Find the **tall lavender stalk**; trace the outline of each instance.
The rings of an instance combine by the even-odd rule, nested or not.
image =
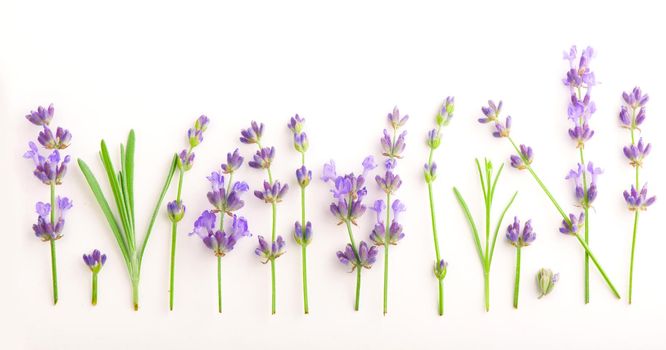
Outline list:
[[[71,135],[68,130],[58,127],[55,133],[48,127],[54,116],[54,108],[52,104],[47,108],[39,106],[37,111],[31,111],[25,118],[33,124],[43,128],[37,139],[44,149],[53,151],[48,157],[42,156],[35,142],[29,142],[29,149],[22,157],[33,160],[35,167],[33,173],[37,179],[50,188],[50,203],[37,202],[36,209],[38,216],[37,223],[33,225],[33,230],[37,238],[50,243],[53,302],[55,306],[58,301],[58,285],[56,253],[55,241],[62,237],[65,222],[64,215],[72,206],[72,202],[66,197],[56,196],[56,186],[61,184],[67,170],[67,165],[70,161],[69,155],[61,159],[60,150],[67,148],[71,141]]]
[[[447,97],[436,117],[436,123],[437,127],[428,132],[426,142],[429,149],[428,161],[424,166],[424,178],[428,188],[429,203],[435,254],[436,259],[433,268],[434,274],[438,281],[438,313],[440,316],[444,314],[443,281],[446,275],[448,263],[441,258],[438,235],[437,232],[432,183],[435,181],[437,165],[433,160],[434,152],[441,144],[441,128],[448,125],[453,115],[454,107],[454,97]]]
[[[250,128],[241,131],[240,142],[247,144],[255,144],[259,147],[252,160],[248,162],[249,166],[256,169],[265,169],[269,180],[263,182],[263,189],[254,191],[255,196],[266,203],[271,204],[272,214],[272,219],[271,242],[266,242],[263,236],[258,236],[259,245],[255,252],[255,254],[263,259],[263,263],[270,262],[271,270],[271,276],[272,314],[276,313],[276,282],[275,259],[284,254],[286,244],[283,238],[276,234],[276,206],[282,199],[288,189],[288,184],[281,185],[280,181],[273,181],[271,170],[271,165],[275,155],[275,147],[262,147],[261,142],[261,138],[263,133],[264,125],[252,121]]]
[[[651,149],[651,144],[643,142],[642,137],[636,142],[636,130],[641,131],[639,127],[645,119],[646,115],[646,111],[645,106],[649,100],[649,96],[643,93],[639,87],[635,87],[632,92],[624,92],[622,96],[625,104],[622,107],[619,116],[621,127],[629,130],[631,137],[631,144],[623,148],[624,154],[629,161],[630,165],[635,168],[635,185],[632,184],[630,190],[623,193],[626,202],[629,210],[634,212],[634,217],[630,263],[629,280],[628,303],[632,303],[633,272],[634,266],[634,258],[638,223],[640,211],[644,211],[657,200],[655,196],[647,197],[647,183],[643,185],[639,192],[640,183],[639,180],[639,170],[642,166],[644,158],[648,155]]]
[[[203,141],[203,134],[207,129],[209,122],[209,118],[202,114],[196,121],[193,128],[188,129],[188,139],[189,147],[179,152],[178,163],[179,178],[177,192],[177,196],[175,200],[167,204],[167,214],[172,224],[171,231],[170,279],[169,290],[169,308],[172,312],[174,305],[175,263],[177,232],[178,223],[184,218],[186,208],[181,199],[184,175],[188,171],[192,168],[195,155],[192,150]]]
[[[402,226],[398,222],[397,214],[405,210],[405,206],[397,199],[391,204],[391,198],[401,186],[402,182],[399,175],[394,172],[397,165],[397,160],[402,158],[402,154],[406,146],[405,142],[406,130],[398,135],[398,130],[405,125],[409,118],[407,115],[401,117],[398,108],[394,107],[393,112],[388,114],[387,118],[392,131],[384,129],[383,136],[380,140],[383,151],[382,153],[386,158],[384,164],[386,170],[384,176],[377,175],[375,179],[377,183],[386,195],[386,206],[391,206],[392,210],[386,210],[386,219],[384,223],[378,216],[377,224],[370,237],[376,246],[384,246],[384,278],[383,301],[383,313],[386,314],[388,310],[388,282],[389,260],[389,245],[397,245],[398,241],[404,237]],[[395,213],[391,220],[391,212]],[[381,203],[380,199],[377,203]]]
[[[292,131],[295,150],[301,154],[301,167],[296,170],[296,178],[300,187],[301,201],[301,221],[296,221],[294,235],[295,241],[301,246],[302,270],[303,305],[305,314],[309,314],[307,278],[307,247],[311,241],[312,237],[312,225],[310,221],[306,221],[305,196],[305,189],[309,184],[312,178],[312,171],[308,170],[305,165],[305,154],[309,148],[309,144],[307,135],[303,130],[303,124],[306,121],[297,114],[291,118],[288,127]]]
[[[363,200],[367,194],[365,180],[370,170],[376,167],[373,156],[364,158],[362,174],[358,175],[351,173],[341,176],[337,175],[334,160],[324,165],[321,179],[334,187],[330,190],[333,196],[333,201],[330,205],[330,211],[339,221],[337,225],[346,224],[349,241],[344,250],[336,253],[338,259],[344,266],[351,266],[351,272],[356,271],[356,287],[354,307],[355,312],[359,310],[361,281],[361,272],[363,268],[370,269],[376,261],[378,250],[376,246],[369,247],[366,241],[361,241],[357,246],[352,230],[352,225],[357,226],[357,220],[365,213],[366,209]]]
[[[567,111],[568,119],[574,124],[568,131],[570,138],[575,141],[579,156],[579,162],[576,170],[572,170],[566,178],[572,180],[575,186],[574,191],[577,202],[583,208],[585,217],[584,236],[585,243],[589,245],[589,210],[597,194],[596,178],[601,172],[600,168],[595,168],[592,162],[585,163],[584,149],[586,142],[592,138],[594,132],[589,125],[589,121],[596,110],[595,104],[591,99],[591,90],[596,83],[595,74],[590,70],[589,64],[594,54],[593,48],[588,47],[582,52],[579,60],[576,46],[572,46],[569,51],[564,53],[563,58],[569,62],[569,69],[562,83],[569,88],[570,100]],[[590,298],[589,277],[589,254],[586,252],[584,262],[585,280],[584,293],[585,304],[589,303]]]
[[[500,118],[502,104],[501,100],[497,105],[493,101],[489,101],[487,106],[482,107],[481,109],[484,116],[478,119],[481,124],[491,123],[494,125],[492,135],[497,138],[506,139],[509,141],[516,153],[510,157],[512,167],[521,170],[527,170],[532,176],[563,218],[562,225],[559,232],[576,237],[579,242],[594,264],[599,271],[614,295],[619,299],[621,297],[587,244],[580,235],[580,230],[584,225],[585,216],[583,212],[578,216],[571,214],[567,215],[548,189],[532,168],[533,154],[532,148],[523,144],[519,147],[510,135],[511,127],[511,117],[507,116],[503,122]]]

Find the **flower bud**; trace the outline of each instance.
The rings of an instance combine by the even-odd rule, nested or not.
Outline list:
[[[559,279],[559,273],[554,273],[549,269],[543,268],[538,271],[536,278],[537,286],[540,294],[539,297],[540,298],[550,293]]]
[[[167,212],[168,216],[171,221],[171,222],[176,223],[182,220],[185,214],[185,207],[182,203],[182,201],[172,201],[167,204]]]

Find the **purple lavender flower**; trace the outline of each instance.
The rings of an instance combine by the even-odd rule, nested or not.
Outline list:
[[[179,153],[178,162],[178,167],[184,171],[187,171],[191,169],[193,165],[195,154],[192,152],[184,149]]]
[[[455,98],[451,96],[448,96],[442,105],[440,110],[436,118],[436,122],[439,127],[448,125],[452,117],[453,117],[454,109]]]
[[[584,147],[585,142],[589,140],[594,135],[594,131],[591,129],[587,123],[580,125],[576,125],[569,129],[569,136],[577,142],[577,148]]]
[[[206,178],[211,182],[211,191],[206,194],[209,201],[217,211],[232,215],[233,212],[239,210],[244,206],[244,201],[240,199],[242,194],[249,190],[247,183],[238,181],[233,184],[229,189],[228,194],[225,185],[225,178],[220,172],[212,172],[210,176]]]
[[[295,150],[301,153],[303,153],[307,151],[309,147],[309,143],[306,132],[300,132],[302,133],[294,134],[293,136],[294,142],[294,146]]]
[[[386,231],[386,227],[383,219],[384,215],[384,210],[386,207],[384,201],[380,199],[376,201],[371,209],[376,212],[377,220],[375,225],[370,235],[370,238],[376,246],[383,246],[385,243]],[[406,208],[404,204],[398,200],[395,200],[391,206],[393,213],[391,225],[389,225],[389,239],[388,243],[395,246],[405,235],[400,224],[397,221],[400,213],[404,212]]]
[[[69,131],[60,127],[57,127],[55,136],[52,131],[48,126],[44,126],[43,131],[39,132],[38,141],[44,148],[49,149],[59,149],[61,150],[66,148],[70,145],[72,136]]]
[[[370,269],[376,261],[378,250],[376,246],[369,247],[367,243],[362,240],[359,245],[358,254],[357,258],[351,245],[352,244],[347,244],[344,251],[338,251],[336,254],[340,262],[345,265],[350,266],[351,264],[351,271],[353,271],[357,268],[363,268]]]
[[[383,137],[380,139],[383,151],[383,155],[388,157],[402,159],[402,153],[406,147],[405,140],[406,135],[406,131],[404,131],[393,141],[388,131],[389,130],[384,129],[383,133]]]
[[[95,249],[89,254],[83,254],[83,261],[89,268],[93,273],[98,273],[106,262],[107,258],[106,254],[102,254],[99,250]]]
[[[312,171],[307,169],[304,165],[303,166],[297,169],[296,172],[297,181],[302,188],[304,188],[308,186],[312,178]]]
[[[565,220],[562,221],[562,225],[559,230],[561,233],[571,235],[577,235],[580,231],[583,226],[584,228],[584,224],[585,214],[581,213],[577,218],[575,214],[569,214],[569,223]]]
[[[502,123],[498,121],[495,122],[495,131],[493,132],[493,136],[497,138],[506,137],[510,136],[511,122],[511,116],[507,116],[504,123]]]
[[[69,155],[64,157],[61,162],[60,154],[58,150],[55,150],[46,158],[40,154],[35,142],[29,142],[29,150],[22,156],[27,159],[32,159],[35,165],[35,169],[32,173],[41,181],[47,185],[55,184],[56,185],[60,185],[67,171],[67,165],[71,159]]]
[[[281,185],[279,181],[275,181],[272,185],[268,182],[264,180],[263,187],[263,191],[254,191],[254,195],[259,199],[263,200],[267,203],[279,203],[288,190],[288,184]]]
[[[264,127],[264,123],[258,124],[254,120],[251,123],[251,128],[245,129],[241,131],[241,135],[240,140],[242,143],[249,144],[256,144],[260,143],[263,132]]]
[[[215,229],[216,215],[210,211],[204,211],[195,223],[194,231],[188,235],[196,235],[200,237],[205,246],[213,251],[215,256],[220,257],[224,256],[234,249],[235,245],[240,238],[252,235],[248,229],[248,224],[245,218],[234,215],[230,226],[223,231]]]
[[[206,131],[210,122],[210,120],[207,116],[203,115],[202,115],[196,120],[195,125],[195,129],[199,131],[204,132]]]
[[[393,129],[396,130],[405,125],[406,121],[407,122],[409,118],[408,114],[402,117],[401,118],[399,110],[397,106],[395,106],[391,114],[390,112],[387,117]]]
[[[222,170],[224,174],[231,174],[240,168],[244,160],[242,156],[240,156],[238,148],[236,148],[233,153],[227,153],[227,163],[221,165]]]
[[[447,271],[448,263],[443,259],[442,259],[435,263],[433,270],[435,276],[438,280],[442,280],[445,278]]]
[[[644,107],[649,100],[649,95],[642,93],[640,87],[634,87],[631,93],[623,92],[622,97],[626,104],[630,107],[634,109]]]
[[[502,100],[497,105],[491,100],[488,101],[488,105],[486,108],[485,106],[481,108],[482,112],[485,117],[478,118],[478,122],[485,124],[491,122],[496,122],[498,119],[501,112],[502,104]]]
[[[424,175],[426,183],[432,183],[436,178],[436,174],[437,166],[435,162],[433,162],[429,165],[428,163],[424,164]]]
[[[522,170],[526,169],[533,161],[533,151],[531,147],[521,144],[519,148],[521,153],[518,155],[511,155],[510,160],[511,166],[517,169]]]
[[[428,132],[426,142],[429,148],[433,149],[437,149],[440,146],[441,142],[441,135],[438,130],[439,129],[433,129]]]
[[[578,65],[576,65],[577,53],[576,46],[572,46],[569,52],[565,52],[563,56],[565,60],[568,60],[570,64],[570,69],[563,80],[563,84],[573,89],[582,88],[580,87],[588,88],[594,86],[596,82],[594,74],[589,67],[589,63],[594,54],[593,48],[587,47],[582,53]]]
[[[48,126],[53,118],[54,114],[54,107],[51,103],[47,109],[41,106],[38,107],[37,111],[32,111],[27,115],[25,116],[27,120],[34,124],[38,126]]]
[[[294,237],[296,241],[299,245],[307,245],[311,242],[312,236],[312,225],[310,221],[306,222],[305,229],[304,231],[300,221],[295,221]]]
[[[597,176],[603,173],[602,168],[596,168],[592,162],[588,162],[587,168],[580,164],[577,165],[577,169],[571,169],[565,179],[573,181],[575,186],[574,189],[575,196],[577,200],[583,207],[588,207],[596,199],[597,193]],[[591,179],[587,191],[587,198],[585,195],[585,190],[583,186],[583,177]]]
[[[645,146],[641,137],[636,145],[632,144],[623,148],[624,155],[629,159],[630,163],[633,167],[638,167],[642,166],[643,159],[648,155],[651,149],[651,144],[649,143]]]
[[[521,229],[520,222],[517,217],[514,217],[514,222],[507,227],[507,231],[506,235],[507,239],[511,242],[511,244],[517,247],[522,247],[527,246],[535,240],[536,236],[531,225],[531,220],[528,220],[523,227],[522,231],[521,233]]]
[[[329,163],[325,163],[323,167],[321,180],[325,182],[331,181],[335,181],[337,177],[335,165],[335,162],[332,160],[330,160]]]
[[[276,240],[269,245],[263,236],[258,236],[258,242],[259,246],[255,250],[255,254],[263,259],[262,263],[267,263],[274,260],[279,257],[285,253],[285,247],[286,243],[282,237],[278,235]]]
[[[299,134],[302,132],[303,126],[305,119],[300,117],[297,113],[295,116],[290,119],[290,121],[287,126],[291,130],[293,134]]]
[[[249,166],[256,169],[268,169],[273,161],[275,154],[275,147],[265,147],[257,151],[253,157],[253,160],[248,162]]]
[[[52,224],[50,220],[51,205],[49,203],[37,202],[36,205],[36,212],[38,215],[37,223],[33,225],[33,229],[35,236],[39,238],[43,241],[47,241],[60,239],[63,235],[62,233],[65,223],[64,217],[66,212],[70,210],[73,205],[71,200],[66,197],[60,197],[58,196],[56,200],[56,208],[54,220],[55,224]]]
[[[393,194],[401,187],[402,181],[399,175],[395,174],[390,170],[386,170],[384,177],[376,175],[375,179],[378,184],[383,191],[388,194]]]
[[[639,210],[644,211],[656,201],[656,195],[648,198],[647,193],[647,184],[644,184],[640,192],[632,185],[630,191],[624,191],[623,195],[630,211],[637,211]]]
[[[167,206],[167,213],[168,217],[172,223],[176,223],[182,220],[183,216],[184,218],[186,208],[181,201],[174,200],[174,201],[168,203]]]
[[[195,147],[199,145],[203,140],[203,132],[204,131],[193,128],[189,128],[191,129],[188,129],[188,140],[190,147],[194,148]]]

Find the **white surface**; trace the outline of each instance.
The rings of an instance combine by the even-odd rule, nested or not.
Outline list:
[[[626,303],[631,216],[626,210],[620,193],[631,183],[632,173],[620,150],[630,137],[617,123],[621,92],[639,83],[651,97],[643,134],[655,147],[641,175],[663,200],[664,152],[660,139],[665,127],[664,48],[656,33],[664,31],[662,10],[646,3],[604,3],[603,7],[574,1],[532,4],[460,1],[456,4],[360,4],[356,2],[315,5],[310,2],[279,4],[246,2],[242,5],[190,2],[181,5],[128,1],[105,4],[87,1],[3,1],[0,5],[0,115],[2,119],[3,199],[0,203],[5,228],[0,253],[3,281],[0,290],[0,341],[5,349],[146,348],[222,347],[229,348],[363,348],[402,349],[432,346],[457,349],[494,348],[558,348],[653,349],[666,347],[663,248],[666,243],[658,218],[664,214],[661,202],[641,217],[636,261],[634,306]],[[238,143],[239,130],[253,119],[266,123],[265,144],[277,146],[276,177],[293,187],[278,213],[279,232],[289,237],[300,206],[293,173],[298,161],[285,124],[296,111],[307,119],[306,129],[312,143],[307,162],[319,175],[322,163],[334,157],[342,170],[356,170],[365,154],[379,155],[379,138],[388,112],[396,104],[410,116],[407,155],[398,168],[405,182],[398,196],[409,206],[403,222],[408,236],[391,254],[389,316],[381,316],[382,262],[364,274],[361,311],[352,311],[354,278],[337,263],[334,253],[346,243],[346,233],[328,213],[328,188],[318,180],[308,190],[308,217],[314,222],[315,238],[309,249],[311,315],[302,315],[299,250],[290,238],[287,254],[278,261],[278,315],[270,317],[269,270],[253,254],[256,238],[241,241],[234,252],[223,260],[224,315],[216,314],[215,260],[197,239],[185,237],[197,214],[207,207],[205,176],[224,160],[224,154],[239,146],[246,159],[255,149]],[[160,214],[146,254],[141,282],[141,311],[131,311],[129,282],[118,248],[78,168],[74,164],[58,193],[70,196],[76,205],[67,220],[66,236],[58,242],[60,303],[52,307],[48,246],[31,236],[34,201],[47,199],[47,189],[31,176],[31,164],[20,156],[37,131],[22,118],[29,110],[54,101],[57,125],[68,127],[75,137],[68,153],[86,160],[101,177],[98,143],[102,137],[115,147],[132,127],[137,131],[137,218],[144,228],[172,152],[184,148],[184,133],[198,115],[205,112],[213,120],[183,189],[188,213],[179,230],[175,311],[168,312],[168,220]],[[591,64],[601,84],[593,91],[598,110],[591,123],[597,133],[586,150],[587,156],[605,169],[591,222],[591,245],[624,298],[615,301],[595,270],[592,274],[592,303],[583,305],[582,250],[574,239],[557,234],[560,217],[528,174],[506,169],[496,197],[501,204],[515,188],[521,192],[508,216],[532,217],[539,238],[524,251],[520,310],[511,309],[514,250],[502,240],[498,244],[492,274],[491,313],[483,312],[481,269],[467,225],[450,189],[458,185],[479,218],[482,202],[472,158],[488,156],[498,164],[509,157],[510,145],[492,138],[487,128],[475,122],[486,99],[504,99],[505,110],[514,117],[514,138],[536,148],[535,168],[568,211],[574,207],[570,186],[563,178],[577,157],[566,131],[567,90],[559,83],[567,67],[560,54],[572,44],[593,45],[599,54]],[[441,169],[435,187],[442,252],[451,265],[446,280],[446,316],[436,316],[436,283],[432,275],[433,247],[421,170],[427,150],[422,141],[444,96],[456,95],[456,114],[435,157]],[[79,256],[97,246],[110,257],[100,277],[100,302],[96,308],[89,306],[89,275]],[[255,234],[269,234],[269,208],[248,195],[243,211]],[[561,272],[562,280],[550,296],[537,301],[533,274],[544,265]],[[244,166],[239,175],[256,188],[264,174]],[[373,218],[366,214],[356,237],[367,238]],[[370,199],[378,196],[377,186],[370,182]]]

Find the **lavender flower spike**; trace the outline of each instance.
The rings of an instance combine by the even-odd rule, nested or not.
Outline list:
[[[238,148],[236,148],[233,153],[227,153],[227,163],[221,165],[222,170],[224,174],[231,174],[240,168],[243,162],[244,158],[240,156]]]
[[[107,258],[106,254],[102,254],[99,250],[95,249],[92,253],[87,255],[83,253],[83,260],[84,262],[92,272],[92,300],[91,302],[93,306],[97,304],[98,288],[97,289],[98,283],[97,284],[98,274],[105,263]]]
[[[517,217],[514,217],[514,222],[508,226],[506,236],[509,241],[516,249],[516,267],[514,289],[513,307],[517,309],[518,305],[520,281],[521,252],[522,248],[528,246],[535,240],[536,236],[531,225],[531,220],[527,220],[521,232],[521,227],[520,222]]]
[[[648,197],[647,194],[647,184],[644,184],[639,193],[632,184],[630,191],[624,191],[623,195],[630,211],[644,211],[656,201],[656,196]]]
[[[264,259],[262,262],[264,264],[268,263],[269,261],[273,261],[277,258],[284,254],[285,250],[286,243],[282,237],[278,235],[276,240],[270,244],[261,235],[257,237],[259,246],[255,250],[255,254],[260,257]]]
[[[358,268],[359,269],[363,268],[370,269],[376,261],[378,250],[376,246],[368,247],[367,242],[361,241],[359,245],[358,258],[356,256],[351,244],[347,244],[344,251],[338,251],[336,254],[340,262],[344,265],[351,266],[351,272]]]
[[[254,121],[251,121],[251,128],[246,129],[241,131],[241,135],[240,140],[242,143],[249,144],[256,144],[260,143],[263,132],[264,127],[264,123],[258,124]]]
[[[521,143],[519,155],[510,155],[510,162],[511,166],[517,169],[522,170],[527,169],[527,166],[531,164],[534,156],[532,148]]]
[[[642,138],[640,138],[637,144],[632,144],[623,148],[623,152],[626,157],[630,162],[633,167],[638,167],[642,166],[643,160],[650,152],[651,148],[651,144],[649,143],[645,145]]]
[[[30,113],[25,116],[28,121],[35,125],[40,126],[48,126],[53,118],[54,116],[54,107],[52,103],[47,108],[40,106],[37,109],[37,111],[30,111]]]
[[[275,147],[269,147],[271,148],[265,147],[267,148],[262,148],[257,151],[253,157],[253,160],[249,161],[248,164],[251,167],[257,169],[266,169],[270,168],[272,162],[275,155]]]

